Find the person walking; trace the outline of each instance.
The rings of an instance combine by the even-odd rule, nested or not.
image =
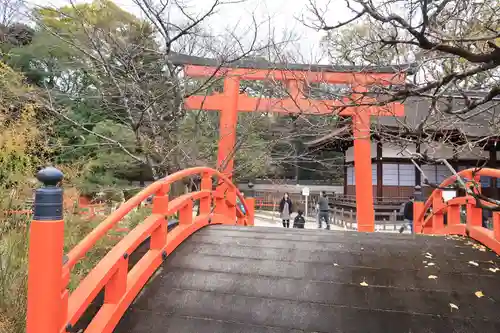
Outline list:
[[[408,226],[410,230],[410,233],[413,233],[413,223],[414,217],[413,210],[414,202],[414,198],[415,197],[411,196],[408,201],[405,205],[403,211],[403,217],[405,221],[403,225],[399,230],[400,234],[401,233],[406,229],[406,226]]]
[[[283,227],[288,228],[290,227],[290,222],[291,214],[293,211],[293,205],[288,193],[284,193],[284,195],[279,205],[280,213],[280,217],[282,221],[283,225]]]
[[[322,191],[317,205],[318,213],[318,228],[321,229],[322,227],[322,219],[324,219],[326,224],[326,229],[330,231],[329,212],[330,209],[328,199],[325,191]]]

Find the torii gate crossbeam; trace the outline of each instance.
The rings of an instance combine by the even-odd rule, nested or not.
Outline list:
[[[224,93],[207,96],[190,96],[185,101],[185,109],[220,111],[220,131],[218,157],[218,166],[228,177],[232,177],[234,164],[233,153],[236,142],[236,134],[238,111],[247,112],[272,112],[315,115],[336,114],[352,117],[354,144],[354,160],[356,184],[356,199],[358,231],[374,232],[374,216],[371,162],[370,116],[404,116],[404,106],[398,102],[380,106],[373,106],[375,99],[362,95],[372,85],[402,84],[406,77],[397,69],[378,71],[374,69],[369,71],[362,68],[356,70],[351,67],[347,73],[337,70],[293,70],[269,68],[222,68],[218,66],[209,66],[188,64],[183,67],[185,75],[191,77],[224,77]],[[286,82],[289,97],[284,99],[251,97],[240,93],[240,80],[277,80]],[[310,100],[303,95],[304,82],[321,82],[331,84],[349,84],[353,89],[353,95],[339,100]]]

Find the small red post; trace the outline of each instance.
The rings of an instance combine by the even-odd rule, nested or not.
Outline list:
[[[255,211],[255,198],[252,198],[250,197],[245,199],[245,202],[247,206],[248,210],[246,213],[247,215],[247,224],[248,226],[252,226],[254,225]]]
[[[494,212],[493,215],[493,225],[494,237],[495,239],[500,241],[500,212]]]
[[[127,288],[128,262],[128,254],[124,254],[124,255],[118,264],[115,271],[106,285],[105,289],[105,293],[104,304],[114,304],[118,303],[125,293]]]
[[[188,225],[192,223],[193,219],[193,203],[191,200],[187,202],[185,206],[180,209],[179,214],[179,224],[182,225]]]
[[[470,196],[467,200],[466,209],[467,223],[467,227],[471,227],[482,226],[482,209],[477,207],[476,206],[476,199]],[[468,171],[465,175],[470,180],[466,184],[467,188],[474,185],[474,192],[481,193],[480,182],[480,176],[472,171]],[[475,187],[478,185],[479,183],[479,187]]]
[[[461,206],[459,205],[449,205],[447,209],[447,213],[448,217],[447,218],[447,222],[448,226],[460,224],[461,218],[460,210]]]
[[[63,309],[68,308],[63,302],[63,295],[64,289],[62,277],[63,267],[64,230],[63,211],[63,190],[56,185],[64,178],[62,172],[55,168],[49,167],[38,172],[37,179],[45,185],[36,191],[33,218],[30,228],[28,273],[27,320],[26,333],[60,333],[65,324],[66,314]]]
[[[154,196],[153,201],[152,214],[160,214],[164,216],[164,220],[160,227],[153,231],[150,242],[150,249],[161,249],[165,246],[167,237],[168,229],[167,215],[168,211],[169,197],[169,185],[164,185],[156,195]]]
[[[225,188],[227,189],[226,196],[226,202],[227,216],[232,220],[236,221],[237,216],[236,215],[236,198],[237,198],[236,194],[236,190],[234,187],[228,186]]]
[[[414,221],[414,233],[422,233],[422,229],[421,231],[422,225],[422,220],[418,219],[418,218],[423,211],[424,209],[424,202],[416,201],[415,201],[413,205],[414,205],[414,212],[413,212],[415,220]],[[425,218],[424,216],[423,219]]]
[[[440,190],[436,190],[433,194],[433,201],[432,206],[434,214],[432,218],[432,231],[433,233],[444,228],[444,213],[443,209],[444,205],[442,195],[442,191]]]
[[[219,215],[226,216],[227,216],[228,212],[228,209],[225,197],[227,188],[225,185],[219,185],[214,192],[214,200],[215,202],[214,213]]]
[[[211,195],[200,199],[200,216],[210,214],[211,208],[211,199],[212,201]],[[204,191],[208,191],[212,192],[212,178],[210,174],[208,173],[204,173],[202,174],[201,183],[201,190]]]
[[[467,226],[470,227],[482,226],[482,209],[477,207],[476,208],[476,203],[474,198],[469,198],[466,206]]]

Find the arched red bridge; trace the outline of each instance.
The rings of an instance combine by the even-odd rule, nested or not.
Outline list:
[[[62,189],[56,185],[63,177],[57,169],[50,168],[41,171],[38,176],[47,185],[37,191],[30,237],[27,333],[85,332],[90,333],[119,332],[203,332],[364,332],[500,332],[499,304],[500,261],[493,250],[499,253],[500,214],[494,213],[494,230],[482,230],[474,197],[465,196],[444,204],[437,190],[426,204],[416,203],[414,208],[422,213],[415,223],[419,232],[440,234],[435,236],[269,228],[253,226],[253,199],[243,197],[229,179],[215,170],[207,168],[188,169],[159,180],[128,201],[106,219],[81,242],[65,255],[63,242]],[[152,214],[122,239],[94,268],[70,294],[67,289],[71,272],[88,251],[131,210],[153,194]],[[169,188],[173,182],[196,175],[201,176],[201,190],[169,200]],[[467,170],[459,173],[472,179],[482,175],[499,176],[499,170],[484,169],[478,172]],[[199,200],[200,213],[193,218],[193,202]],[[466,222],[460,222],[460,205],[466,208]],[[177,213],[179,222],[169,223],[166,218]],[[442,234],[459,234],[471,237],[446,236]],[[447,224],[442,223],[447,214]]]

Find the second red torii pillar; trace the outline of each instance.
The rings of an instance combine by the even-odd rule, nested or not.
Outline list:
[[[373,190],[372,179],[371,154],[370,125],[370,115],[367,111],[360,110],[358,113],[352,116],[354,143],[354,171],[355,175],[356,207],[358,231],[367,232],[371,232],[375,231]]]
[[[226,77],[224,80],[224,94],[228,100],[226,102],[222,107],[219,114],[219,140],[218,151],[217,168],[227,176],[227,177],[232,178],[234,166],[234,160],[236,140],[238,116],[238,101],[240,85],[240,78],[232,76],[234,77]]]

